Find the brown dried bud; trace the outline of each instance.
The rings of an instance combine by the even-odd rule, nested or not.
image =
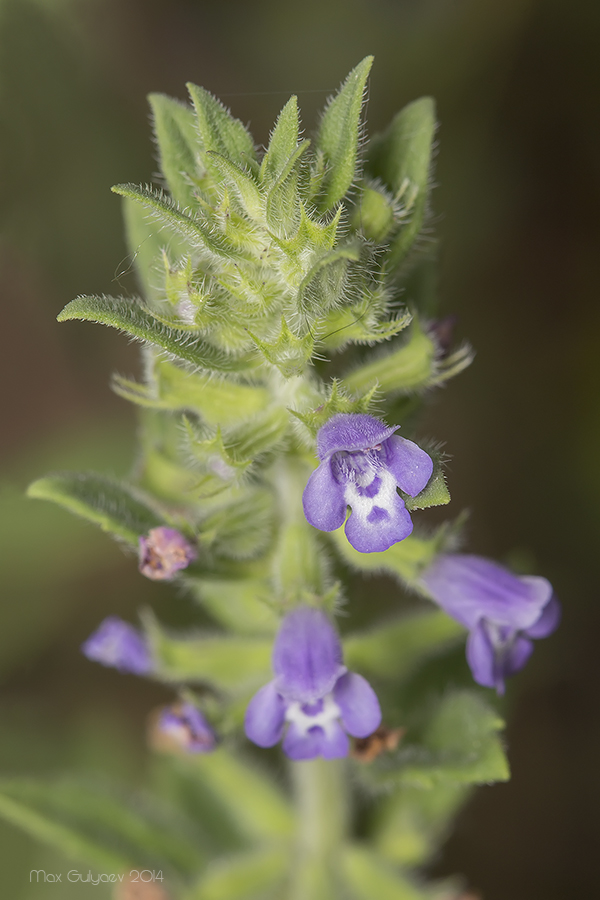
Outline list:
[[[378,756],[384,752],[395,750],[405,732],[403,728],[390,729],[382,724],[374,733],[365,738],[355,739],[353,748],[351,752],[351,757],[363,763],[370,763]]]

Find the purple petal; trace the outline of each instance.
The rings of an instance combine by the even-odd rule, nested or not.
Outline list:
[[[321,743],[321,754],[324,759],[331,759],[342,758],[348,756],[350,745],[348,737],[346,733],[337,720],[329,725],[323,736]]]
[[[499,666],[502,675],[506,677],[514,674],[522,669],[527,662],[533,650],[533,645],[532,641],[523,636],[518,635],[514,640],[512,644],[507,648],[502,656]]]
[[[285,716],[286,704],[283,698],[278,694],[274,682],[270,682],[258,691],[251,700],[246,710],[244,727],[247,737],[257,745],[263,747],[272,747],[282,738]]]
[[[369,683],[361,676],[355,673],[348,672],[337,681],[334,690],[334,699],[340,709],[342,723],[346,731],[352,736],[361,738],[366,737],[374,732],[381,723],[381,709],[376,695]]]
[[[287,756],[296,761],[311,759],[321,755],[321,751],[324,738],[324,731],[320,726],[316,726],[305,732],[297,727],[294,723],[290,723],[282,745],[283,750]]]
[[[541,612],[552,596],[552,587],[546,579],[538,577],[519,577],[496,563],[478,556],[458,554],[440,555],[422,576],[423,582],[433,599],[450,615],[471,630],[483,618],[501,625],[507,625],[516,630],[529,629],[539,619]]]
[[[342,648],[335,630],[326,615],[319,609],[308,607],[299,607],[287,615],[283,621],[275,641],[273,652],[273,666],[276,676],[277,689],[287,700],[296,700],[305,703],[321,698],[331,691],[338,677],[346,671],[342,663]]]
[[[525,630],[525,634],[531,638],[538,639],[546,637],[552,633],[559,625],[561,618],[561,606],[557,597],[553,595],[542,611],[541,615],[536,622]]]
[[[142,675],[150,673],[154,668],[148,644],[144,635],[133,626],[117,617],[112,616],[105,619],[94,633],[81,646],[82,653],[89,659],[110,667],[115,667],[121,671]]]
[[[499,693],[503,693],[503,685],[499,689],[496,676],[495,651],[483,622],[479,622],[469,635],[466,646],[466,657],[475,681],[479,684],[486,687],[498,688]]]
[[[334,531],[342,525],[346,517],[346,503],[344,497],[344,485],[339,483],[333,478],[330,461],[326,459],[311,475],[303,494],[303,506],[306,519],[314,527],[324,531]]]
[[[216,747],[216,736],[202,713],[192,703],[182,703],[166,709],[162,713],[158,722],[158,729],[175,740],[180,747],[187,752],[194,753],[202,753],[211,752]]]
[[[416,444],[397,435],[393,435],[384,442],[387,455],[386,466],[392,473],[402,491],[414,497],[424,489],[432,475],[433,469],[433,462],[429,455]]]
[[[349,542],[358,551],[364,553],[385,551],[394,544],[405,539],[412,532],[413,526],[410,515],[406,509],[403,501],[394,489],[394,494],[391,498],[387,498],[386,507],[376,505],[376,500],[372,503],[359,506],[355,504],[352,508],[352,512],[346,524],[345,532]]]
[[[283,749],[287,756],[296,761],[311,759],[320,756],[326,759],[344,758],[348,755],[350,746],[348,737],[338,722],[333,722],[325,729],[320,726],[314,726],[305,732],[294,723],[291,722],[283,742]]]
[[[322,426],[317,435],[317,448],[318,456],[322,460],[341,450],[362,450],[375,447],[388,439],[400,426],[388,426],[383,422],[367,414],[351,414],[341,413],[335,415]]]

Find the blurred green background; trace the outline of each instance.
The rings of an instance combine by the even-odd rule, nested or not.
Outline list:
[[[138,372],[137,350],[115,333],[81,323],[55,324],[56,313],[77,294],[135,290],[122,230],[119,200],[108,190],[115,182],[152,180],[156,170],[145,95],[154,90],[185,98],[184,82],[191,79],[224,99],[262,142],[289,93],[298,92],[307,131],[326,98],[364,54],[375,54],[368,109],[368,132],[381,130],[399,106],[427,92],[437,98],[440,123],[435,195],[436,229],[442,241],[440,284],[443,312],[458,314],[457,337],[470,339],[478,354],[471,369],[433,398],[421,431],[446,442],[454,512],[470,507],[469,547],[550,577],[565,605],[561,631],[538,646],[528,669],[511,686],[507,740],[514,778],[509,784],[478,790],[432,868],[437,875],[460,871],[485,900],[559,900],[600,895],[597,810],[600,799],[600,679],[598,579],[600,403],[598,271],[600,127],[600,6],[593,0],[306,0],[297,5],[281,0],[218,3],[195,0],[0,0],[0,119],[1,187],[0,290],[2,295],[0,536],[3,600],[0,610],[0,773],[48,773],[72,766],[141,783],[147,763],[144,734],[146,714],[166,697],[162,688],[91,665],[79,655],[79,644],[106,614],[133,618],[139,605],[151,604],[164,616],[182,600],[166,587],[143,581],[116,544],[60,510],[22,496],[28,481],[51,470],[86,467],[121,475],[132,465],[136,414],[107,388],[111,371]],[[92,886],[28,885],[30,868],[67,872],[71,865],[4,824],[0,824],[0,877],[3,894],[13,900],[87,896]]]

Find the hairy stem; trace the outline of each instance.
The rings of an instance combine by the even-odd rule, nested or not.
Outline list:
[[[297,820],[296,871],[289,900],[334,900],[339,895],[337,873],[339,862],[339,852],[347,832],[349,808],[347,794],[347,780],[345,776],[345,760],[325,760],[320,757],[309,761],[290,763],[296,800]]]

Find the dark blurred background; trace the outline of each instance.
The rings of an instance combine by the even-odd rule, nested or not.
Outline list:
[[[74,766],[140,782],[145,768],[144,721],[150,708],[164,699],[161,689],[92,665],[79,655],[78,645],[104,616],[114,612],[132,620],[139,605],[153,604],[159,613],[175,600],[172,590],[143,581],[115,543],[62,511],[22,496],[30,480],[55,469],[94,468],[120,475],[129,470],[135,449],[135,414],[107,388],[111,371],[138,372],[137,350],[114,332],[85,324],[54,322],[59,309],[77,294],[134,290],[118,199],[108,191],[114,182],[151,180],[156,170],[145,95],[158,90],[184,99],[186,79],[217,93],[264,143],[275,116],[291,92],[298,93],[308,132],[326,98],[364,54],[374,53],[367,130],[381,130],[400,106],[426,92],[437,98],[440,123],[434,202],[441,245],[441,311],[458,315],[457,337],[470,339],[478,353],[472,368],[432,399],[422,431],[446,442],[453,510],[470,507],[469,548],[550,577],[564,603],[564,624],[555,636],[539,645],[527,669],[510,685],[507,742],[514,780],[476,792],[435,864],[437,874],[462,872],[468,886],[487,900],[561,900],[600,896],[598,806],[600,802],[600,680],[598,574],[600,459],[598,252],[600,45],[600,6],[593,0],[328,0],[229,2],[190,0],[0,0],[0,66],[1,190],[0,289],[2,296],[0,542],[4,591],[0,615],[0,772],[47,773]],[[0,824],[0,871],[4,896],[19,899],[81,896],[83,887],[28,885],[30,867],[68,871],[63,861],[19,832]]]

